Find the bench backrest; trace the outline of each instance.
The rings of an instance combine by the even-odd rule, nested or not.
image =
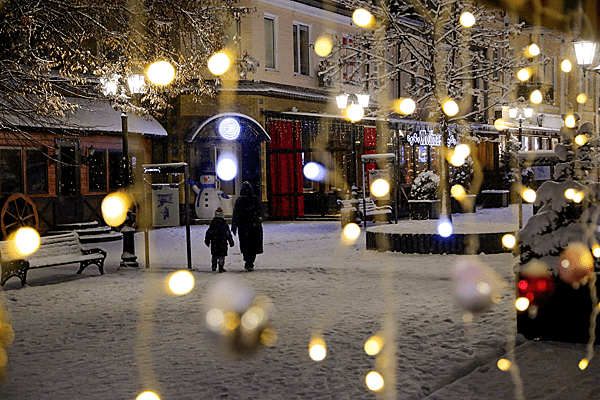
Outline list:
[[[37,251],[29,255],[23,256],[16,248],[14,240],[4,241],[0,241],[0,259],[4,262],[15,260],[24,259],[30,260],[47,258],[70,254],[77,254],[81,252],[81,246],[77,232],[70,232],[65,234],[41,237],[40,240],[40,246]]]

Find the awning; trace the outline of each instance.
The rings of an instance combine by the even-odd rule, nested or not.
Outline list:
[[[122,133],[121,112],[113,108],[108,100],[96,100],[77,98],[67,98],[67,101],[78,106],[74,111],[65,113],[65,116],[46,118],[37,117],[36,119],[30,119],[22,117],[16,117],[12,118],[12,123],[16,126],[24,128],[41,128],[70,130],[89,131],[105,133]],[[167,132],[158,121],[149,115],[144,116],[128,113],[128,131],[132,133],[137,133],[142,135],[159,136],[168,136]]]
[[[252,118],[246,115],[238,113],[228,112],[215,115],[208,118],[201,122],[198,126],[191,129],[189,134],[185,137],[185,142],[189,143],[193,142],[197,134],[206,129],[216,134],[210,136],[217,137],[218,123],[226,118],[235,118],[240,124],[243,127],[242,132],[248,133],[252,133],[255,138],[260,141],[271,141],[270,137],[260,124]]]

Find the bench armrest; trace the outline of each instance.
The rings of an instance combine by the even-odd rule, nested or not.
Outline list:
[[[91,254],[98,253],[102,254],[105,259],[107,255],[107,253],[104,249],[97,247],[93,247],[95,248],[83,248],[81,249],[82,253],[86,255]]]

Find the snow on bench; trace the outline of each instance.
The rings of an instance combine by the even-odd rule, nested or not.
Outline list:
[[[107,255],[106,251],[98,247],[86,249],[82,247],[79,239],[79,235],[75,232],[70,232],[65,234],[42,237],[40,246],[36,252],[26,256],[22,256],[16,249],[14,241],[0,241],[0,266],[1,270],[0,281],[0,285],[4,285],[8,279],[15,276],[20,278],[22,285],[26,285],[26,277],[28,269],[32,269],[79,263],[80,267],[76,274],[80,274],[90,265],[95,264],[98,268],[101,275],[104,275],[104,261]]]
[[[366,215],[369,216],[385,214],[392,214],[392,207],[388,205],[384,206],[377,206],[373,200],[369,197],[368,197],[364,199],[358,199],[359,212],[364,213],[366,209]]]

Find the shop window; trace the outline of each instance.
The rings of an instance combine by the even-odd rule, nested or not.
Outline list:
[[[48,172],[46,150],[33,149],[31,150],[26,150],[26,168],[27,194],[48,194]]]
[[[93,154],[89,158],[88,172],[89,190],[91,192],[97,192],[106,191],[107,187],[106,160],[106,150],[95,150]]]
[[[22,169],[21,158],[21,149],[0,149],[0,189],[2,193],[22,193],[23,191]]]
[[[294,23],[293,28],[293,40],[294,62],[294,72],[306,76],[310,75],[309,68],[309,27],[298,23]]]
[[[109,151],[109,190],[115,190],[124,187],[123,154],[121,151]]]

